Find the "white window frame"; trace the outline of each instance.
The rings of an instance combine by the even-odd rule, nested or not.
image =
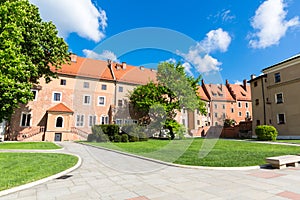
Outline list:
[[[240,110],[238,113],[239,118],[240,117],[242,117],[242,112]]]
[[[238,108],[242,108],[242,104],[239,100],[237,103],[238,103]]]
[[[75,125],[77,127],[84,127],[85,121],[85,115],[83,114],[76,114]],[[78,119],[78,115],[79,117],[79,122]]]
[[[245,107],[248,108],[249,108],[249,103],[247,102],[245,102]]]
[[[62,92],[60,92],[54,91],[52,94],[52,102],[61,102],[62,100]],[[54,99],[55,95],[55,93],[60,94],[60,100],[58,101]]]
[[[37,101],[38,95],[38,90],[34,89],[31,89],[32,92],[35,92],[35,95],[33,101]]]
[[[244,117],[248,118],[252,117],[250,116],[250,112],[248,111],[246,111],[246,116]]]
[[[276,104],[280,104],[285,102],[284,101],[283,92],[278,92],[280,93],[276,93],[275,96],[275,100]],[[282,102],[278,102],[278,101],[277,95],[281,94],[282,96]]]
[[[100,122],[102,124],[109,124],[109,116],[107,115],[101,115]],[[105,121],[103,121],[104,118]]]
[[[66,86],[67,82],[67,80],[65,79],[60,79],[60,85],[65,86]],[[66,84],[61,84],[64,82]]]
[[[104,96],[98,96],[97,101],[97,105],[100,106],[105,106],[106,102],[106,97]],[[103,98],[103,104],[100,103],[100,98]]]
[[[60,115],[56,117],[55,120],[55,128],[64,128],[64,117]],[[62,119],[62,127],[57,127],[57,120],[60,116]]]
[[[88,126],[91,127],[97,124],[97,115],[89,115],[88,122]]]
[[[24,127],[28,127],[32,126],[32,113],[30,112],[21,112],[20,127]],[[22,124],[23,118],[23,114],[25,114],[26,115],[25,124],[24,126]],[[28,116],[29,115],[30,115],[29,124],[28,126],[27,124],[28,118],[27,120]]]
[[[91,105],[91,101],[92,99],[91,95],[89,95],[85,94],[84,96],[83,94],[83,105]],[[85,101],[85,97],[89,97],[89,101],[87,104]]]
[[[285,113],[278,113],[277,116],[277,124],[281,125],[282,124],[286,124],[286,117]],[[282,123],[279,122],[279,115],[282,114],[284,115],[284,122]]]

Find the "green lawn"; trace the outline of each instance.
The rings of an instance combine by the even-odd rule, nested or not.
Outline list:
[[[290,143],[299,144],[300,142],[300,140],[276,140],[276,142]]]
[[[0,143],[0,149],[59,149],[62,148],[53,143],[49,142],[3,142],[5,143]]]
[[[296,154],[300,153],[300,147],[278,145],[264,144],[252,142],[230,140],[200,139],[188,139],[184,140],[176,140],[172,141],[160,140],[150,140],[146,142],[126,143],[88,143],[90,144],[104,147],[118,150],[135,154],[168,162],[171,162],[179,164],[201,166],[228,167],[252,166],[265,164],[265,159],[266,157],[290,154]]]
[[[31,182],[53,175],[65,170],[73,166],[77,163],[78,159],[76,156],[68,155],[64,154],[48,153],[0,153],[0,191]]]

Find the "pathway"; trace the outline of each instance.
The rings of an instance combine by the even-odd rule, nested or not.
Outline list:
[[[61,143],[65,148],[58,152],[64,152],[73,153],[79,155],[83,160],[81,167],[70,173],[63,179],[55,179],[28,189],[0,197],[0,200],[16,199],[21,200],[41,200],[53,199],[58,200],[94,199],[113,200],[122,200],[126,199],[135,200],[164,200],[207,199],[211,200],[226,199],[300,199],[300,168],[289,168],[281,170],[269,170],[265,169],[249,170],[240,170],[230,171],[224,170],[192,169],[167,166],[149,161],[128,156],[104,150],[86,146],[70,142],[65,142]]]

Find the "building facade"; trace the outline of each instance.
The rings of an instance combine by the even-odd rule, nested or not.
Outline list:
[[[262,70],[263,75],[256,77],[252,76],[250,81],[252,93],[253,113],[253,131],[257,125],[273,125],[279,132],[278,138],[300,138],[300,134],[299,130],[300,126],[298,120],[300,117],[300,105],[299,101],[300,97],[299,91],[300,85],[300,55],[298,55]]]
[[[21,105],[15,112],[10,122],[7,137],[12,140],[39,141],[53,141],[76,140],[85,139],[91,132],[92,126],[98,124],[115,124],[122,125],[126,124],[137,123],[137,119],[133,118],[130,112],[129,95],[137,86],[146,84],[151,81],[156,83],[156,71],[142,66],[138,67],[129,65],[125,63],[115,63],[111,61],[105,61],[83,58],[72,55],[71,60],[71,64],[66,64],[59,70],[51,69],[58,73],[58,79],[54,79],[47,85],[43,79],[40,80],[39,84],[34,86],[32,90],[34,94],[34,100],[25,105]],[[252,116],[248,112],[251,108],[251,98],[249,101],[250,88],[245,85],[237,85],[226,83],[225,85],[205,84],[202,80],[202,85],[199,87],[198,94],[205,103],[207,110],[207,115],[200,114],[199,110],[191,111],[184,109],[177,112],[176,120],[185,126],[190,133],[197,133],[202,132],[212,126],[223,126],[224,120],[228,118],[233,119],[238,123],[244,120],[246,114]]]

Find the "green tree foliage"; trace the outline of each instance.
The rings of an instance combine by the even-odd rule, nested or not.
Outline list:
[[[57,31],[55,25],[51,22],[44,22],[42,21],[37,7],[29,3],[28,0],[0,0],[0,17],[1,21],[0,26],[0,85],[0,122],[3,119],[9,119],[12,114],[14,109],[18,107],[19,103],[26,104],[28,101],[33,99],[33,95],[31,91],[33,84],[38,84],[39,78],[44,77],[47,82],[56,77],[55,73],[50,70],[50,66],[57,68],[69,60],[68,46],[63,39],[57,36]]]
[[[176,110],[179,110],[183,108],[190,110],[198,109],[202,114],[206,114],[205,104],[201,100],[197,92],[201,78],[201,77],[196,78],[188,76],[185,72],[183,66],[179,63],[176,64],[165,62],[159,64],[157,76],[158,83],[151,82],[146,85],[138,86],[134,91],[129,94],[130,101],[133,106],[134,113],[138,113],[140,114],[139,118],[141,122],[157,129],[157,127],[164,126],[170,128],[173,123],[165,123],[168,122],[173,122],[176,115]],[[162,114],[165,115],[163,118]]]
[[[257,136],[258,140],[269,141],[276,141],[278,133],[275,127],[274,126],[266,125],[260,125],[255,128],[255,132]]]

